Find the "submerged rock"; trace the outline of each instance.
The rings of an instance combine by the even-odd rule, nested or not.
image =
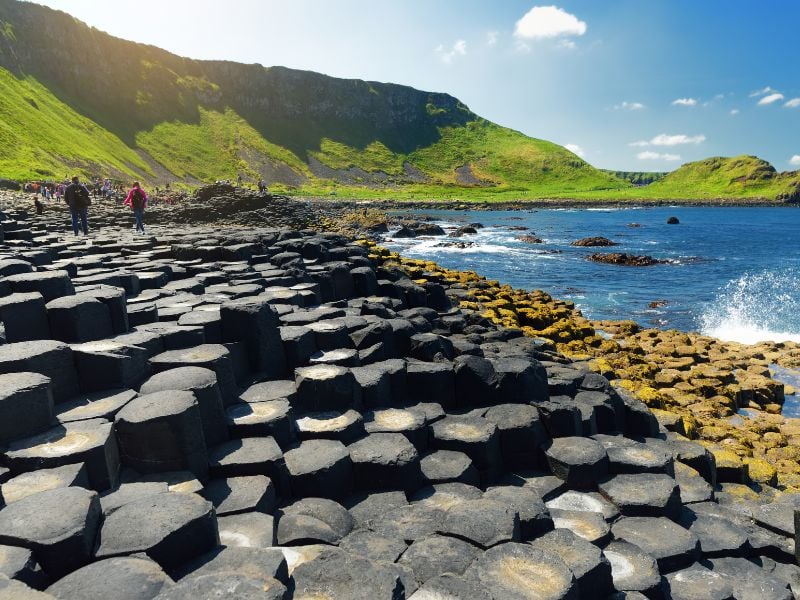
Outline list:
[[[575,241],[571,243],[572,246],[581,247],[605,247],[618,245],[618,243],[612,241],[607,238],[598,236],[596,237],[589,237],[580,239]]]
[[[596,253],[587,257],[588,259],[599,263],[628,266],[649,266],[666,263],[668,261],[659,260],[647,255],[636,255],[624,253]]]

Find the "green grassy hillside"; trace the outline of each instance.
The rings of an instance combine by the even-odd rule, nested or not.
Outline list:
[[[784,172],[780,173],[768,162],[753,156],[744,155],[730,158],[722,157],[714,157],[685,164],[650,185],[617,191],[611,194],[602,192],[585,195],[580,193],[578,197],[631,199],[704,200],[729,199],[736,200],[757,199],[800,202],[800,171]]]
[[[454,97],[392,84],[340,79],[292,69],[182,58],[160,49],[118,39],[83,24],[67,14],[27,2],[0,0],[0,177],[19,179],[60,178],[69,173],[142,179],[150,184],[184,182],[188,185],[241,176],[251,183],[263,176],[273,190],[304,195],[336,195],[340,197],[415,199],[664,198],[767,197],[796,193],[797,174],[777,174],[771,166],[754,158],[712,159],[687,165],[647,186],[634,186],[631,181],[644,182],[643,174],[621,174],[598,170],[561,146],[532,138],[482,119]]]
[[[15,178],[60,177],[67,172],[137,178],[153,183],[169,179],[197,183],[242,175],[250,182],[264,176],[273,189],[309,194],[339,193],[351,196],[444,197],[545,196],[560,192],[624,189],[630,184],[596,169],[558,145],[531,138],[481,119],[454,97],[391,84],[337,79],[314,73],[217,61],[193,61],[155,48],[117,39],[91,28],[64,13],[30,3],[0,0],[0,142],[0,176]]]

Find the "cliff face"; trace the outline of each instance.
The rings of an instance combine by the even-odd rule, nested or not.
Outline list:
[[[423,92],[405,86],[334,78],[310,72],[218,61],[200,61],[179,57],[154,47],[118,39],[83,24],[67,14],[33,4],[8,0],[0,0],[0,21],[10,24],[10,34],[0,38],[0,65],[15,74],[34,76],[66,103],[126,141],[133,142],[135,133],[164,121],[194,122],[198,120],[198,107],[219,110],[231,107],[270,141],[300,153],[318,148],[323,136],[357,147],[378,140],[393,151],[408,152],[437,139],[437,126],[462,125],[476,116],[450,95]]]

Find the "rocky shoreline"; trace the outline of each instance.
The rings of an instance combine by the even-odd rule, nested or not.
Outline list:
[[[345,210],[358,210],[366,207],[381,210],[444,210],[467,211],[521,211],[537,209],[556,208],[566,209],[597,208],[609,209],[627,207],[668,207],[672,206],[691,207],[771,207],[800,208],[800,203],[763,198],[743,199],[674,200],[662,199],[658,200],[644,199],[599,200],[593,199],[540,199],[505,201],[461,200],[452,199],[431,201],[380,199],[352,199],[297,196],[297,200],[310,202],[317,206],[323,207],[332,205]]]
[[[779,415],[785,388],[769,377],[768,364],[800,367],[800,347],[791,344],[745,347],[678,332],[641,331],[632,323],[590,323],[567,302],[398,255],[369,242],[322,230],[334,224],[351,223],[355,232],[367,229],[346,211],[282,198],[259,198],[217,190],[193,205],[155,207],[147,213],[148,235],[133,235],[131,218],[114,205],[93,206],[90,237],[74,237],[59,206],[39,217],[24,211],[19,196],[3,196],[0,316],[5,326],[0,362],[0,594],[16,598],[118,597],[175,599],[192,597],[317,598],[790,598],[800,590],[795,528],[800,486],[798,422]],[[741,407],[753,416],[732,420]]]

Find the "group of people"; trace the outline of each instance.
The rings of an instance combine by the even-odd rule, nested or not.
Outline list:
[[[92,202],[92,194],[87,186],[81,182],[79,177],[75,176],[63,190],[63,199],[68,206],[71,216],[73,230],[76,237],[82,231],[84,235],[88,235],[89,231],[88,220],[88,209]],[[132,209],[135,220],[135,229],[138,233],[145,234],[144,214],[149,198],[139,182],[135,182],[122,203]],[[43,206],[37,195],[34,200],[37,213],[42,214]]]
[[[121,196],[124,192],[123,186],[108,179],[96,178],[88,185],[81,182],[79,177],[75,176],[61,184],[30,182],[25,184],[24,191],[35,193],[34,202],[37,214],[43,214],[44,205],[39,198],[39,193],[44,200],[63,200],[69,206],[73,230],[76,236],[82,231],[85,235],[89,233],[88,218],[88,209],[92,202],[92,197],[108,199]],[[132,210],[135,220],[135,230],[144,235],[144,214],[149,198],[139,182],[135,182],[122,203]],[[258,180],[258,189],[261,194],[268,193],[268,187],[262,178]],[[242,178],[240,174],[236,182],[241,188]],[[166,201],[170,204],[173,199],[170,194]],[[170,188],[168,183],[165,190],[169,194]],[[160,191],[156,187],[156,195]],[[230,183],[226,181],[216,183]]]

